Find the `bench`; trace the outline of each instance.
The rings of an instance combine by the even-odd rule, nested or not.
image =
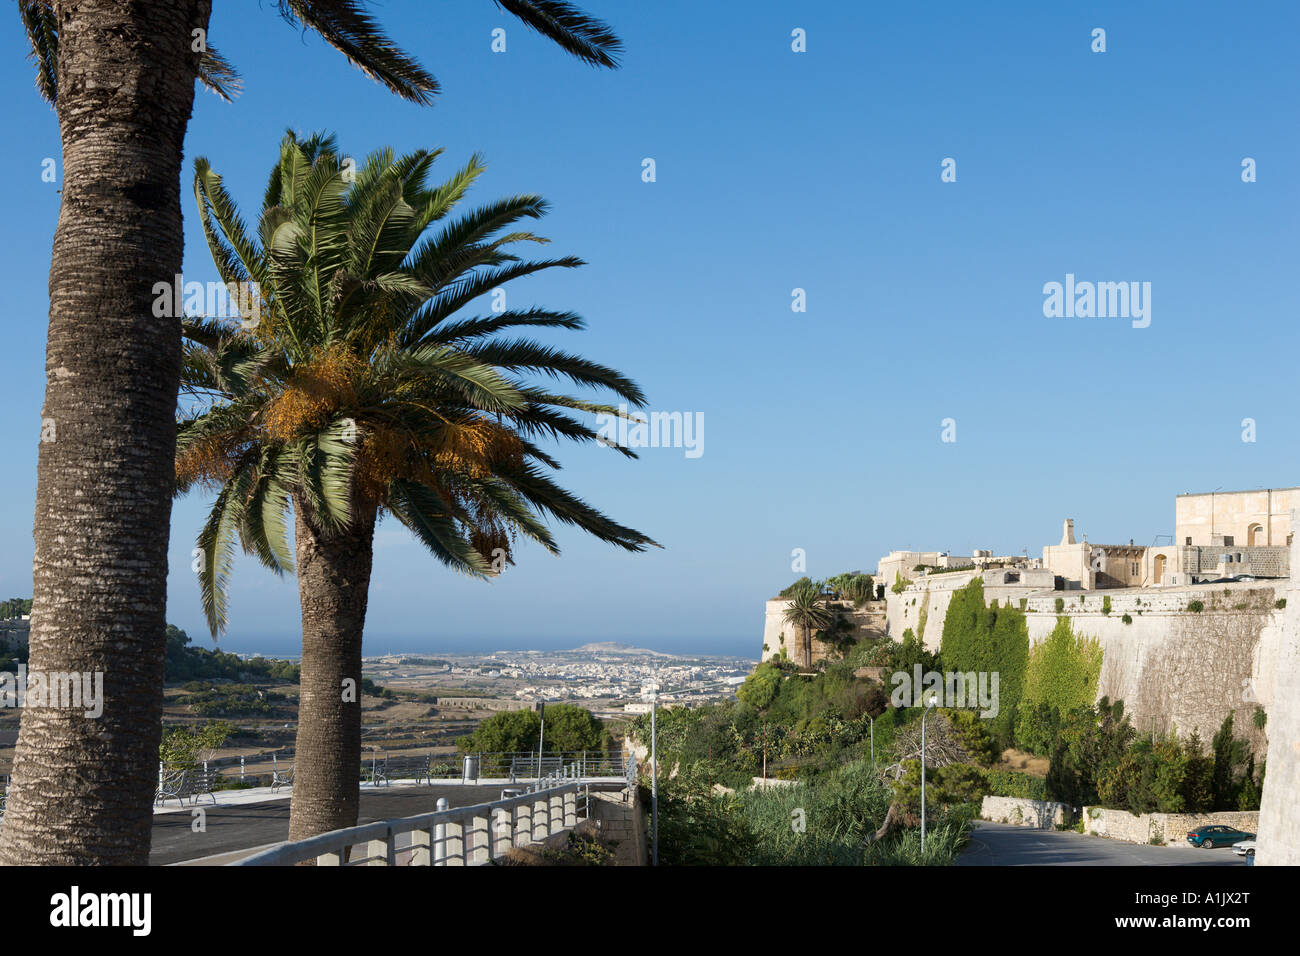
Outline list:
[[[277,763],[273,768],[271,786],[273,793],[278,791],[280,787],[292,787],[293,783],[294,771],[291,765],[288,769],[280,769]]]
[[[155,797],[155,804],[160,802],[165,806],[167,799],[176,799],[183,806],[183,794],[185,778],[187,771],[183,769],[175,769],[160,772]]]
[[[191,805],[195,804],[201,796],[208,796],[214,805],[218,804],[213,791],[220,774],[214,770],[208,770],[196,769],[188,773],[188,779],[185,785],[185,790],[191,801]]]
[[[430,774],[430,760],[429,756],[403,757],[386,757],[381,760],[374,760],[363,765],[361,778],[375,786],[389,786],[392,780],[413,780],[419,783],[432,782]]]
[[[218,771],[193,768],[167,770],[160,774],[154,803],[162,802],[164,806],[167,800],[175,798],[182,807],[187,797],[193,805],[202,796],[209,796],[215,806],[217,802],[213,790],[219,776]]]

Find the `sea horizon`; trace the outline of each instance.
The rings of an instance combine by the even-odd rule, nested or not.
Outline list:
[[[757,647],[762,638],[729,639],[682,637],[607,638],[565,637],[483,637],[435,638],[406,635],[366,635],[363,647],[363,657],[376,657],[391,654],[433,656],[535,651],[546,652],[571,651],[588,644],[611,643],[673,655],[716,657],[737,657],[758,661]],[[190,647],[247,655],[297,659],[301,653],[301,642],[297,636],[224,636],[215,643],[205,635],[197,636],[187,631],[191,638]]]

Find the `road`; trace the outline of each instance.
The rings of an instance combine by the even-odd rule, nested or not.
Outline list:
[[[193,832],[194,817],[189,811],[154,815],[150,865],[168,865],[273,844],[288,839],[289,799],[258,803],[215,806],[208,802],[198,804],[204,811],[205,832]],[[359,824],[435,811],[437,798],[446,797],[451,807],[469,806],[501,799],[502,784],[493,786],[427,785],[402,786],[362,792]],[[218,859],[210,862],[219,863],[227,861]]]
[[[958,866],[1031,866],[1054,865],[1077,866],[1171,866],[1204,865],[1245,866],[1244,858],[1238,857],[1228,848],[1206,850],[1187,847],[1162,847],[1129,843],[1067,831],[1042,830],[1026,827],[978,821],[969,846],[956,861]]]

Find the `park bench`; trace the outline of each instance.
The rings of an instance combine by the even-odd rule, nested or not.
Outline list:
[[[187,770],[181,769],[172,769],[160,772],[155,797],[155,804],[160,802],[165,806],[167,799],[176,799],[183,806],[183,792]]]
[[[391,757],[387,755],[383,758],[373,760],[363,765],[363,779],[376,786],[388,786],[394,780],[414,780],[418,782],[430,781],[430,758],[426,756]]]
[[[219,777],[219,772],[215,770],[196,769],[189,772],[185,788],[187,794],[190,798],[192,805],[196,803],[200,797],[205,796],[209,797],[214,805],[218,804],[213,791]]]
[[[165,805],[167,800],[176,799],[181,806],[188,797],[193,805],[201,796],[208,796],[215,805],[216,799],[213,791],[219,775],[217,771],[197,768],[178,768],[164,771],[160,775],[155,797],[155,803],[161,802]]]
[[[278,768],[278,761],[273,764],[271,787],[273,792],[277,792],[280,787],[291,787],[293,783],[294,771],[292,765],[284,769]]]

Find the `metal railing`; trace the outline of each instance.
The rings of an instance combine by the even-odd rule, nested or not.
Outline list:
[[[517,792],[493,802],[458,808],[447,808],[445,798],[438,801],[439,809],[431,813],[382,821],[318,835],[304,840],[279,845],[231,864],[237,866],[288,866],[313,861],[320,866],[468,866],[488,864],[506,855],[511,848],[539,843],[572,828],[589,813],[589,800],[578,800],[588,789],[578,775],[578,766],[570,764]]]
[[[359,782],[373,786],[388,786],[396,783],[432,785],[457,781],[464,784],[523,783],[534,782],[562,768],[574,768],[577,778],[604,780],[635,778],[635,762],[618,752],[591,751],[550,753],[522,752],[458,754],[411,754],[400,751],[374,751],[364,754],[358,769]],[[293,786],[294,752],[280,751],[267,754],[220,758],[180,764],[159,762],[156,802],[162,803],[180,796],[188,798],[195,782],[202,782],[201,793],[269,786],[274,791]]]

